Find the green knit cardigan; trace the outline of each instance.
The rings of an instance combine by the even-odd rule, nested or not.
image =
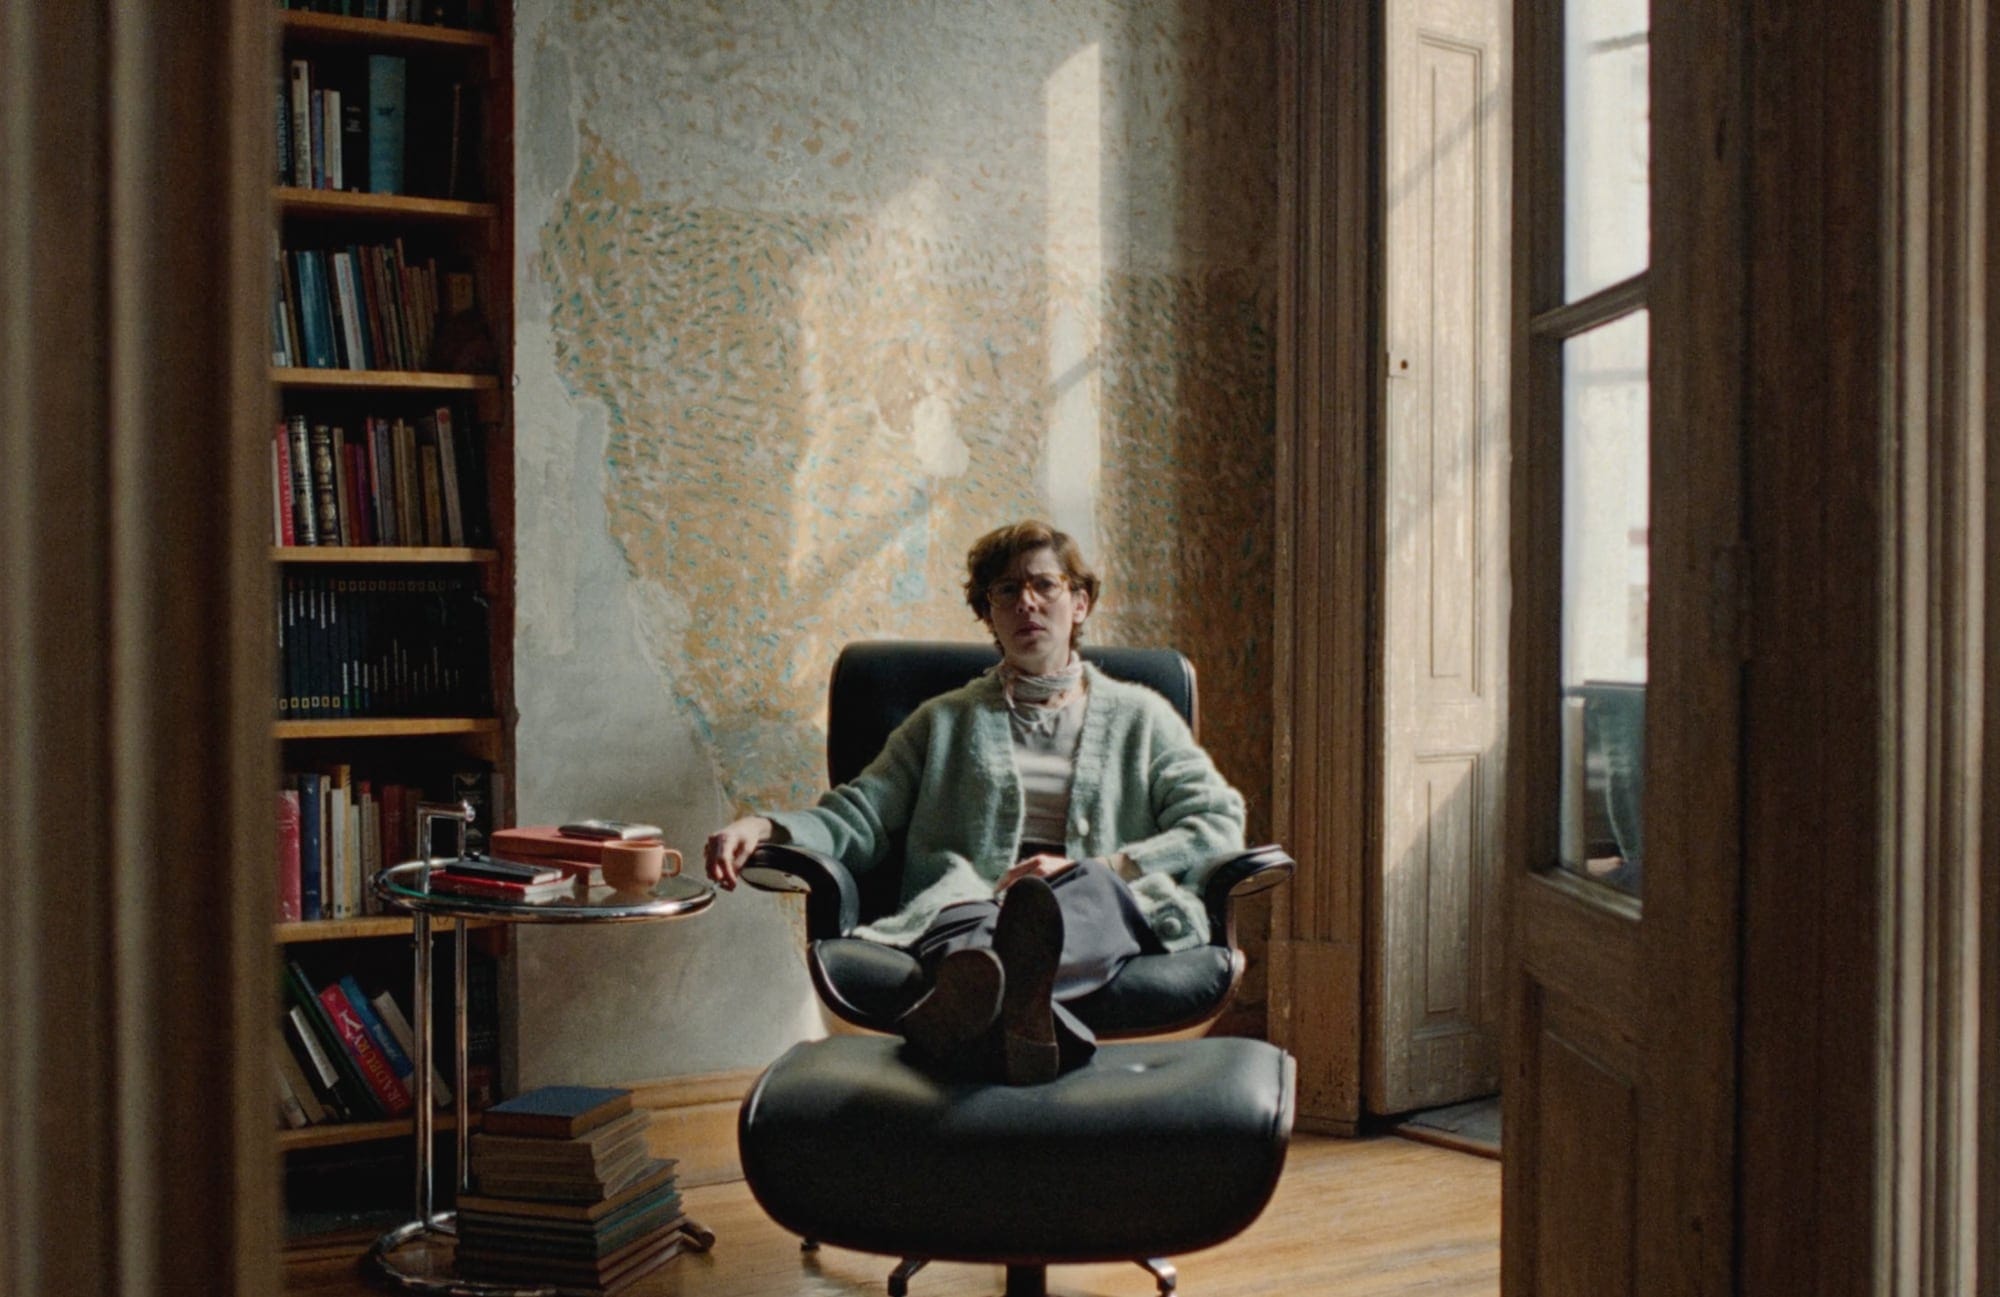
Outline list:
[[[992,885],[1018,857],[1025,813],[1006,701],[998,677],[988,674],[925,703],[891,734],[879,756],[852,781],[829,791],[809,810],[764,813],[778,829],[778,838],[836,857],[858,874],[879,864],[898,832],[906,833],[900,911],[857,931],[857,935],[901,945],[915,939],[947,904],[992,896]],[[1194,892],[1208,865],[1243,850],[1245,807],[1243,797],[1224,780],[1172,705],[1151,689],[1110,677],[1086,663],[1087,694],[1071,789],[1065,853],[1074,860],[1123,853],[1137,872],[1130,884],[1153,930],[1171,951],[1207,941],[1206,912]]]

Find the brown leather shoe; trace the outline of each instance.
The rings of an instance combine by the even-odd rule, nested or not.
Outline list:
[[[1057,901],[1046,880],[1032,875],[1012,884],[1005,893],[993,938],[993,949],[1005,973],[1000,1013],[1004,1077],[1009,1085],[1037,1084],[1054,1080],[1061,1070],[1059,1045],[1053,1019],[1052,993],[1064,939],[1063,918]]]
[[[898,1027],[917,1063],[951,1075],[976,1074],[990,1067],[990,1032],[1001,1011],[1004,975],[1001,960],[989,949],[963,949],[947,955],[939,964],[932,989],[898,1019]]]

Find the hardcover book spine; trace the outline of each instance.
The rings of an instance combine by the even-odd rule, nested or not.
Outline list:
[[[308,1124],[319,1124],[328,1120],[329,1114],[321,1101],[317,1090],[307,1076],[292,1048],[281,1039],[282,1048],[278,1052],[279,1067],[299,1104]]]
[[[277,526],[277,541],[282,547],[296,545],[295,509],[293,495],[294,470],[291,461],[291,437],[286,423],[278,422],[274,429],[275,469],[274,481],[275,499],[274,503]]]
[[[340,519],[338,479],[333,451],[331,428],[325,424],[315,424],[311,430],[310,437],[313,495],[315,503],[317,543],[324,546],[334,546],[342,543],[342,528]]]
[[[312,483],[310,436],[305,416],[295,413],[287,421],[291,478],[290,500],[293,516],[293,543],[300,545],[316,545],[318,541],[315,499]]]
[[[368,118],[368,187],[371,192],[386,194],[402,193],[405,189],[403,173],[407,74],[405,58],[395,55],[373,54],[368,57],[367,94]]]
[[[341,988],[336,984],[330,984],[319,992],[320,1000],[343,1046],[386,1116],[396,1117],[410,1110],[411,1100],[408,1090],[374,1042]]]
[[[342,1031],[296,960],[286,960],[286,991],[295,1006],[303,1011],[313,1030],[318,1036],[341,1081],[340,1091],[352,1115],[358,1118],[382,1117],[388,1114],[355,1058],[346,1046]]]
[[[288,1044],[316,1089],[318,1097],[330,1118],[343,1120],[351,1114],[341,1088],[342,1078],[311,1023],[310,1016],[298,1005],[287,1008],[283,1026]]]
[[[292,143],[290,98],[288,84],[289,72],[281,70],[278,78],[275,95],[276,103],[276,155],[277,165],[275,184],[286,185],[292,181]]]
[[[343,165],[341,92],[336,88],[328,88],[321,92],[323,137],[320,143],[325,161],[326,187],[335,190],[346,190]]]
[[[301,810],[297,789],[285,789],[278,794],[277,817],[278,921],[298,921],[302,916],[300,855],[301,845]]]
[[[369,179],[365,86],[357,78],[342,91],[340,127],[343,175],[348,189],[356,191],[366,190]]]
[[[325,917],[321,865],[322,850],[320,776],[309,772],[298,775],[298,792],[300,811],[300,849],[301,919],[318,920]]]
[[[300,297],[301,328],[304,335],[306,366],[313,368],[335,368],[334,342],[331,330],[331,315],[325,297],[321,271],[321,258],[315,250],[301,250],[288,254],[292,259]]]
[[[312,99],[310,65],[305,59],[293,59],[289,64],[291,133],[292,139],[290,184],[299,188],[311,188],[313,167],[310,124]]]
[[[397,1076],[408,1088],[414,1073],[413,1062],[376,1011],[374,1005],[363,993],[358,981],[351,975],[343,975],[338,981],[338,986],[369,1036]]]
[[[414,1034],[406,1016],[386,989],[371,1001],[378,1017],[403,1049],[405,1054],[413,1058],[415,1053]],[[434,1104],[439,1107],[447,1107],[453,1102],[451,1090],[433,1054],[432,1085]]]
[[[451,546],[467,545],[464,529],[457,450],[449,406],[441,406],[436,409],[435,416],[439,449],[441,488],[443,503],[445,543]]]

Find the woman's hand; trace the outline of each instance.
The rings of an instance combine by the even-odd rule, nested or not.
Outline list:
[[[749,816],[734,821],[707,838],[704,853],[708,877],[725,890],[734,890],[744,865],[757,847],[773,836],[774,826],[770,820],[761,816]]]
[[[1014,865],[997,881],[995,895],[1002,893],[1015,882],[1030,875],[1051,878],[1073,867],[1076,862],[1070,859],[1052,854],[1043,853],[1025,858]]]

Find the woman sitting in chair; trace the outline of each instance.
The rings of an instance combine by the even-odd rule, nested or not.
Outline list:
[[[1145,687],[1112,679],[1081,660],[1076,648],[1101,586],[1071,536],[1030,520],[997,529],[979,540],[968,553],[967,603],[993,635],[1004,657],[990,672],[923,705],[892,733],[879,756],[853,781],[829,791],[809,810],[748,816],[711,835],[704,848],[709,877],[729,890],[759,843],[785,840],[838,858],[857,874],[876,864],[897,832],[906,833],[903,905],[898,912],[853,934],[909,949],[932,978],[932,988],[899,1022],[909,1047],[927,1065],[953,1075],[999,1076],[1014,1084],[1040,1083],[1090,1057],[1092,1032],[1062,1005],[1108,984],[1127,960],[1142,953],[1199,944],[1208,938],[1203,904],[1181,884],[1192,869],[1243,848],[1244,806],[1167,700]]]

